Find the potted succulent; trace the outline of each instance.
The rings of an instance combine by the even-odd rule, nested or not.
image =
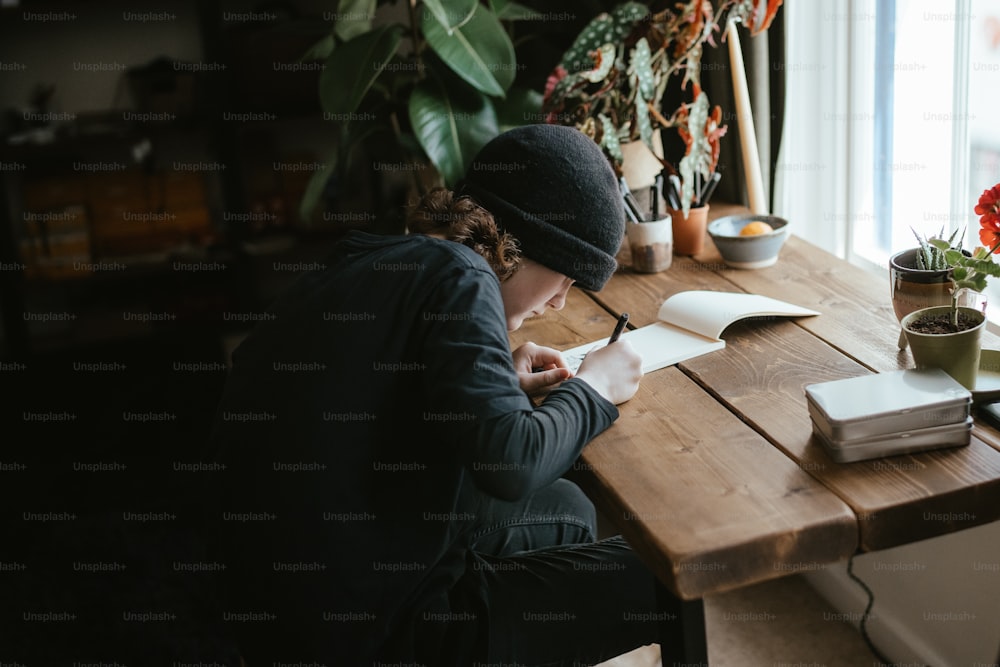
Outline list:
[[[897,320],[918,309],[940,305],[947,305],[951,300],[949,270],[945,257],[945,251],[932,244],[928,237],[911,228],[918,245],[893,254],[889,260],[890,284],[890,297]],[[956,229],[947,240],[947,247],[961,251],[961,240],[964,235]],[[898,343],[899,349],[905,349],[907,345],[906,338],[901,329]],[[934,238],[941,239],[944,234],[943,227]]]
[[[626,167],[626,153],[633,145],[654,156],[653,174],[665,169],[677,177],[679,188],[677,206],[685,215],[705,200],[703,188],[716,179],[720,140],[727,128],[721,124],[721,108],[712,106],[700,83],[701,57],[704,44],[714,45],[716,32],[730,21],[746,23],[754,36],[769,27],[782,1],[750,2],[743,0],[687,0],[655,10],[639,2],[626,2],[592,20],[577,37],[550,75],[543,95],[542,106],[547,122],[573,125],[599,143],[620,176]],[[656,132],[668,128],[678,132],[687,147],[676,168],[662,154]],[[659,104],[670,81],[678,81],[686,99],[677,109],[663,114]],[[648,173],[629,180],[629,186],[643,188],[653,181]]]
[[[952,247],[948,240],[938,238],[930,239],[930,244],[943,252],[949,279],[950,304],[918,309],[901,318],[901,324],[917,367],[931,367],[942,368],[967,388],[974,389],[979,366],[981,333],[986,323],[985,306],[980,309],[960,305],[960,301],[968,291],[981,293],[985,290],[988,278],[1000,276],[1000,266],[993,261],[993,255],[1000,252],[1000,183],[992,188],[984,191],[974,211],[980,215],[980,241],[984,244],[968,254]]]

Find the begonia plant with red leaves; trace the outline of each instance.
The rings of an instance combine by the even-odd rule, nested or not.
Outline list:
[[[623,159],[621,143],[641,141],[654,152],[654,129],[675,128],[686,148],[677,170],[682,183],[681,202],[685,212],[695,199],[693,181],[700,178],[706,182],[716,170],[721,140],[726,131],[720,106],[711,106],[700,82],[703,45],[716,46],[716,37],[730,21],[744,23],[753,37],[769,28],[783,0],[676,0],[672,2],[623,2],[610,12],[598,15],[584,28],[550,74],[544,88],[542,108],[548,123],[573,125],[599,143],[620,176]],[[669,81],[677,75],[686,100],[675,110],[664,113],[659,107]],[[662,156],[658,156],[666,167],[673,168]]]

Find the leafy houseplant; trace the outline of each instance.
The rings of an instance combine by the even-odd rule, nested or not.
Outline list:
[[[983,193],[975,210],[980,216],[980,241],[986,244],[967,254],[953,247],[948,240],[938,238],[930,239],[929,243],[944,254],[950,285],[951,304],[917,310],[905,316],[901,323],[918,367],[941,367],[970,390],[974,388],[978,369],[980,352],[980,334],[985,325],[985,311],[959,305],[960,298],[968,291],[983,293],[990,277],[1000,277],[1000,266],[993,261],[993,255],[1000,252],[1000,183]]]
[[[897,320],[901,321],[903,317],[916,310],[928,307],[949,304],[951,297],[951,284],[949,268],[947,264],[944,251],[934,246],[927,237],[910,228],[917,242],[917,246],[896,253],[889,260],[891,300]],[[956,246],[956,239],[961,239],[964,235],[955,230],[948,239],[949,247],[963,252],[960,241]],[[906,349],[908,343],[904,333],[901,329],[898,341],[899,349]],[[936,238],[941,238],[945,232],[943,228],[937,233]]]
[[[353,155],[362,143],[378,135],[389,135],[399,161],[415,165],[410,170],[419,189],[424,189],[416,172],[428,163],[436,169],[438,180],[450,186],[459,180],[476,151],[506,127],[521,124],[540,110],[540,93],[514,86],[518,65],[510,33],[512,22],[539,18],[536,12],[511,0],[405,0],[406,22],[375,22],[377,10],[388,0],[340,0],[330,32],[303,55],[302,60],[323,63],[318,92],[325,118],[336,126],[336,148],[326,160],[327,169],[317,171],[308,185],[300,207],[300,217],[310,220],[331,175],[345,176],[352,167]]]
[[[755,2],[750,0],[687,0],[656,10],[637,2],[626,2],[595,18],[583,29],[549,77],[541,104],[548,122],[575,126],[600,144],[620,176],[623,160],[622,143],[640,141],[655,153],[654,131],[663,128],[675,128],[687,147],[677,167],[681,183],[680,203],[686,218],[689,208],[697,202],[695,183],[700,178],[707,184],[715,172],[719,154],[719,141],[726,131],[719,106],[712,108],[700,80],[702,51],[705,44],[714,45],[714,33],[730,20],[748,23],[754,36],[769,26],[782,1]],[[669,114],[660,113],[660,104],[669,82],[677,77],[682,90],[690,90],[690,98]],[[674,169],[663,157],[657,156],[668,170]]]
[[[958,309],[958,301],[964,290],[969,290],[980,293],[984,291],[989,277],[1000,277],[1000,267],[992,261],[992,255],[1000,250],[1000,241],[992,248],[978,247],[970,256],[949,247],[948,242],[942,239],[932,239],[931,243],[945,254],[945,260],[950,271],[951,287],[951,303],[949,309],[949,323],[952,331],[959,330]]]

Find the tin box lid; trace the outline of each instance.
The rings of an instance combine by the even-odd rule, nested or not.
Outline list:
[[[941,369],[905,369],[807,385],[805,391],[808,400],[831,425],[868,421],[938,409],[971,404],[972,393]]]

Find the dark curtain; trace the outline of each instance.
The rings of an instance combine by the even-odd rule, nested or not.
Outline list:
[[[785,44],[784,11],[779,9],[769,29],[754,38],[742,24],[738,27],[758,145],[764,190],[770,212],[774,204],[773,175],[777,166],[785,108]],[[743,165],[740,132],[732,81],[728,44],[723,24],[715,37],[715,46],[705,45],[702,60],[702,86],[712,106],[719,105],[723,113],[723,123],[729,128],[720,143],[719,173],[723,174],[712,200],[748,205],[745,170]],[[676,133],[668,129],[663,135],[665,158],[676,165],[684,155],[684,145]],[[690,101],[690,90],[681,91],[677,87],[668,89],[661,106],[665,112],[677,108],[682,100]]]

